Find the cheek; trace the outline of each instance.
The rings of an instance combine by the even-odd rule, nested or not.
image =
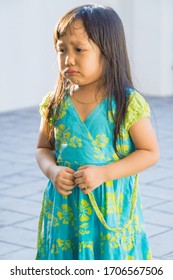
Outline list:
[[[90,69],[90,71],[94,72],[96,70],[98,71],[99,70],[100,72],[101,62],[96,56],[93,55],[88,57],[85,59],[84,65],[86,66],[86,69]]]
[[[95,75],[100,77],[103,72],[103,65],[102,61],[97,58],[94,60],[93,58],[92,63],[89,64],[91,70]]]

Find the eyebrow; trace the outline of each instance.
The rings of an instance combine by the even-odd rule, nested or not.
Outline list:
[[[75,46],[77,46],[86,47],[86,43],[78,41],[74,41],[76,42],[70,42],[70,45]],[[62,42],[57,42],[57,47],[65,46],[66,44]]]

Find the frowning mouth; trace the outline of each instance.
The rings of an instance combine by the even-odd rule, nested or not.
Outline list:
[[[69,69],[65,71],[65,74],[70,75],[75,75],[79,73],[80,72],[70,69]]]

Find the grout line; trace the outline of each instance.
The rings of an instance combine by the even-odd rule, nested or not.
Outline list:
[[[22,248],[35,249],[35,247],[24,246],[20,244],[9,242],[2,240],[0,240],[0,242],[4,243],[9,245],[18,246]]]

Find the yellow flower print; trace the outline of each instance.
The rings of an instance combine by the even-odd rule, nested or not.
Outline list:
[[[59,151],[61,147],[61,143],[56,137],[55,140],[55,147],[56,151]]]
[[[103,235],[102,231],[100,234],[101,240],[106,241],[110,240],[111,236],[111,235],[112,234],[108,233],[104,235]]]
[[[105,161],[110,163],[111,162],[111,158],[110,157],[106,159],[107,160]]]
[[[127,235],[129,236],[125,235],[122,237],[123,246],[124,250],[129,251],[134,247],[134,236],[132,235]]]
[[[104,147],[107,143],[108,145],[109,140],[108,136],[107,138],[105,134],[99,134],[95,137],[97,138],[92,142],[93,145],[99,147],[99,148]]]
[[[129,154],[129,146],[124,144],[120,145],[117,145],[117,149],[119,153],[120,151],[120,154],[123,154],[125,156]]]
[[[112,187],[113,185],[113,181],[112,180],[110,181],[105,182],[105,186],[108,187]]]
[[[107,210],[107,213],[112,213],[112,214],[116,211],[117,213],[121,213],[122,211],[122,209],[124,197],[122,193],[119,194],[117,198],[116,196],[116,192],[112,193],[106,193],[105,205]]]
[[[99,147],[95,146],[94,149],[95,152],[102,155],[102,153]],[[93,140],[92,144],[94,142]]]
[[[85,235],[90,233],[90,231],[88,229],[89,226],[88,223],[83,223],[85,224],[81,224],[80,227],[79,233],[82,235]]]
[[[43,237],[43,235],[39,241],[38,246],[39,250],[43,257],[44,255],[45,257],[46,253],[45,255],[46,249],[45,243]]]
[[[56,130],[56,138],[62,142],[62,143],[66,143],[68,140],[70,136],[70,132],[68,132],[69,127],[67,130],[64,124],[60,124],[55,130]]]
[[[54,227],[59,226],[58,218],[53,217],[53,225]]]
[[[120,127],[119,138],[123,140],[124,140],[129,138],[129,134],[127,130],[122,126]]]
[[[94,155],[94,158],[96,158],[100,160],[106,159],[105,158],[105,156],[101,154],[99,155]]]
[[[79,218],[81,222],[88,221],[89,219],[89,215],[93,214],[92,213],[92,209],[90,205],[86,200],[82,199],[80,204],[79,207],[80,215],[79,213]]]
[[[62,110],[60,110],[59,113],[59,119],[62,119],[66,114],[66,112]]]
[[[114,193],[106,193],[105,201],[106,211],[108,213],[114,213],[115,210],[116,212],[116,204],[115,202],[116,198],[116,194]]]
[[[72,209],[72,208],[66,204],[62,204],[62,206],[61,204],[62,210],[57,212],[57,214],[60,220],[61,220],[63,224],[68,224],[69,222],[69,220],[70,222],[73,216]]]
[[[122,211],[124,199],[124,195],[121,193],[120,193],[116,200],[116,212],[121,213]]]
[[[83,251],[82,250],[87,248],[90,249],[91,252],[93,252],[93,241],[86,241],[88,242],[83,241],[81,242],[79,242],[79,252]]]
[[[118,241],[115,236],[110,240],[110,247],[113,248],[118,248],[120,245]]]
[[[70,139],[69,147],[70,146],[74,147],[72,148],[82,147],[82,139],[77,137],[78,136],[74,136],[71,138]]]
[[[44,213],[48,219],[51,219],[52,218],[53,206],[53,202],[49,199],[47,200],[45,200],[44,207]]]
[[[94,140],[93,139],[90,133],[88,133],[88,137],[90,140]]]
[[[100,235],[102,241],[107,241],[109,242],[109,246],[112,248],[118,248],[120,245],[119,240],[118,242],[119,238],[118,234],[116,234],[114,233],[113,235],[109,233],[104,235],[103,235],[102,231]],[[100,243],[103,245],[101,246],[104,246],[104,242]]]
[[[67,99],[66,101],[62,101],[59,111],[58,119],[62,119],[66,114],[66,111],[69,106],[70,106],[70,103]]]
[[[57,241],[58,245],[62,250],[66,250],[71,249],[71,240],[63,240],[59,238],[55,241]]]
[[[63,100],[61,104],[63,109],[64,110],[65,110],[72,105],[71,104],[71,103],[69,99],[65,99],[67,100]]]
[[[139,232],[140,230],[139,218],[138,217],[135,213],[133,216],[133,218],[132,222],[127,228],[128,234],[134,234],[135,232]]]
[[[134,260],[134,256],[132,256],[128,255],[126,258],[126,260]]]
[[[94,141],[92,141],[93,146],[94,144],[94,150],[96,154],[94,154],[94,158],[96,158],[100,160],[106,160],[105,156],[102,151],[101,151],[99,146],[97,142],[96,141],[95,139]]]
[[[112,116],[110,109],[108,112],[108,118],[111,123],[115,122],[114,121],[113,117]],[[113,116],[115,114],[115,110],[112,110]]]
[[[54,254],[58,254],[59,252],[57,244],[52,244],[51,253]]]
[[[142,95],[141,95],[137,92],[133,91],[135,92],[131,92],[131,93],[128,100],[128,104],[127,108],[124,122],[127,130],[129,130],[130,126],[134,124],[134,122],[140,119],[142,118],[140,117],[149,117],[150,115],[150,109],[148,104]]]
[[[117,154],[115,152],[112,156],[113,159],[116,163],[119,159],[119,158]]]
[[[43,246],[45,242],[44,241],[43,234],[39,240],[38,245],[38,247],[42,247]]]
[[[152,256],[151,251],[149,248],[147,256],[147,260],[152,260]]]
[[[139,221],[139,217],[135,214],[134,213],[132,223],[127,227],[128,233],[129,234],[134,234],[136,232],[140,232],[140,231],[143,227],[143,225],[140,225]]]

